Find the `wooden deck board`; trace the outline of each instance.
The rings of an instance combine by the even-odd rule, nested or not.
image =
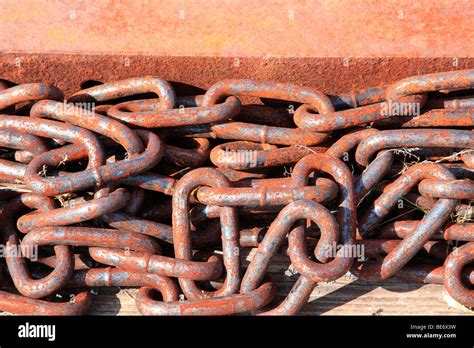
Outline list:
[[[309,301],[301,311],[299,315],[467,315],[467,311],[449,306],[443,298],[443,287],[439,285],[424,285],[420,287],[416,284],[409,284],[408,288],[406,284],[393,281],[383,283],[384,287],[371,285],[361,281],[343,278],[331,284],[323,283],[319,284],[314,291]],[[135,305],[134,297],[137,289],[102,288],[98,290],[98,295],[94,295],[93,306],[89,314],[94,315],[140,315]],[[292,285],[279,283],[279,293],[276,300],[282,300]],[[400,291],[403,287],[405,291]]]
[[[382,283],[374,284],[358,279],[351,275],[347,275],[335,281],[328,283],[319,283],[314,290],[309,301],[301,311],[299,315],[470,315],[474,313],[464,308],[449,305],[445,299],[444,288],[440,285],[409,283],[394,279],[390,279]],[[99,288],[93,289],[93,305],[88,314],[93,315],[141,315],[136,307],[134,298],[138,288],[114,288]],[[290,290],[299,275],[293,275],[288,271],[289,261],[287,257],[282,255],[276,255],[272,261],[269,271],[278,286],[277,302],[282,300]],[[248,265],[249,260],[253,257],[254,250],[245,256],[244,266]]]

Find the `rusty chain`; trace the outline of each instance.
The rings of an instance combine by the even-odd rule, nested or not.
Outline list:
[[[394,276],[405,281],[442,285],[451,297],[466,307],[474,307],[474,215],[471,206],[474,196],[474,69],[414,76],[393,83],[332,96],[311,88],[289,84],[246,80],[223,80],[211,86],[203,95],[177,96],[171,83],[153,76],[111,82],[78,91],[65,100],[62,91],[50,84],[32,83],[0,87],[0,232],[2,244],[0,310],[23,315],[83,315],[95,304],[88,288],[119,286],[139,288],[135,299],[138,310],[145,315],[226,315],[242,313],[258,315],[295,315],[304,307],[318,282],[334,281],[349,274],[374,283]],[[287,257],[296,282],[283,300],[276,301],[277,286],[269,271],[274,258]],[[144,95],[155,94],[155,98],[142,99]]]

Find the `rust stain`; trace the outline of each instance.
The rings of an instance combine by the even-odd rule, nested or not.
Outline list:
[[[220,56],[253,57],[273,56],[280,57],[391,57],[465,57],[473,55],[474,49],[466,35],[474,25],[474,8],[470,2],[461,0],[444,3],[401,1],[397,2],[307,1],[240,1],[224,2],[214,0],[199,2],[187,0],[164,3],[157,1],[117,2],[113,1],[79,2],[73,3],[63,0],[49,1],[47,6],[31,1],[3,0],[0,15],[3,28],[0,33],[5,38],[0,45],[0,49],[6,52],[143,54],[181,56]],[[51,25],[57,27],[60,34],[53,37],[47,35]],[[83,38],[73,40],[67,37]]]

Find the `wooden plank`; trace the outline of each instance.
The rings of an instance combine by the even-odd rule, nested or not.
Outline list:
[[[449,305],[446,301],[443,287],[439,285],[408,283],[395,279],[391,279],[379,284],[373,284],[357,279],[351,275],[347,275],[334,282],[326,283],[319,283],[313,292],[308,303],[301,311],[299,315],[470,315],[474,313],[464,308]],[[115,288],[93,288],[93,304],[89,315],[140,315],[135,303],[136,288]],[[288,270],[289,264],[288,258],[283,255],[277,255],[272,261],[269,271],[278,286],[277,302],[282,300],[290,290],[298,275],[293,274]],[[245,255],[244,267],[246,267],[255,253],[255,249],[251,252]]]
[[[299,314],[304,315],[468,315],[473,313],[466,310],[449,306],[443,298],[443,287],[439,285],[422,285],[391,280],[377,285],[372,285],[362,281],[352,279],[348,277],[344,277],[332,283],[320,283],[315,289],[308,303]],[[93,306],[89,314],[94,315],[141,315],[136,308],[134,299],[137,289],[102,288],[98,290],[98,294],[94,295]],[[282,300],[291,287],[293,282],[289,276],[287,281],[282,281],[280,276],[277,282],[279,289],[276,301]]]

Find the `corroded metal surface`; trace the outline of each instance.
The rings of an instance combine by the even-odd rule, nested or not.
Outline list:
[[[360,90],[383,84],[389,84],[406,77],[426,73],[474,68],[474,60],[470,54],[448,55],[444,58],[430,56],[416,57],[391,55],[389,59],[379,55],[375,58],[365,57],[355,57],[351,54],[326,58],[320,55],[319,46],[317,58],[305,57],[262,57],[254,58],[246,56],[213,57],[199,56],[144,56],[120,54],[109,55],[105,54],[80,55],[67,52],[48,54],[30,53],[0,53],[0,78],[19,84],[34,81],[46,81],[57,86],[68,96],[78,91],[83,83],[88,81],[111,82],[136,76],[154,75],[169,81],[179,81],[173,85],[184,95],[200,94],[219,79],[231,78],[252,79],[298,84],[318,89],[330,95],[340,95],[335,100],[335,106],[347,105],[353,107],[357,105],[366,105],[383,99],[383,93],[378,93],[378,98],[366,98],[367,104],[361,103]],[[64,78],[64,71],[68,72],[67,79]],[[356,93],[346,93],[356,89]]]
[[[395,277],[409,281],[441,284],[453,298],[465,306],[474,307],[472,296],[473,231],[471,201],[474,197],[474,142],[470,120],[473,73],[470,69],[385,81],[379,86],[348,91],[333,95],[300,84],[242,79],[214,80],[209,89],[178,94],[176,84],[155,76],[135,77],[74,90],[65,101],[62,90],[48,83],[4,84],[0,92],[0,200],[6,203],[0,210],[0,232],[6,247],[6,270],[3,281],[15,287],[20,295],[0,292],[0,309],[19,314],[84,314],[91,304],[89,294],[80,292],[72,303],[52,303],[49,296],[76,288],[108,286],[140,286],[135,305],[144,315],[293,315],[301,312],[317,283],[338,280],[349,272],[373,282]],[[292,272],[299,275],[285,297],[276,301],[276,285],[268,273],[276,254],[287,256]],[[253,247],[258,249],[246,269],[241,263],[244,250]],[[408,122],[425,122],[425,128],[409,128]],[[162,293],[159,301],[154,292]]]
[[[288,1],[284,2],[259,0],[250,3],[243,0],[224,2],[213,0],[203,3],[186,0],[169,3],[154,1],[120,2],[100,1],[87,6],[63,0],[53,0],[45,7],[37,2],[2,1],[0,19],[3,24],[1,34],[4,39],[1,47],[4,51],[83,53],[124,53],[132,56],[139,54],[148,55],[205,56],[258,57],[266,55],[281,57],[365,57],[456,57],[473,56],[473,48],[466,35],[472,27],[472,5],[468,2],[460,0],[451,1],[448,8],[444,3],[423,1],[419,2],[403,1],[383,3],[371,2],[369,6],[362,2]],[[52,18],[55,26],[50,26]]]

